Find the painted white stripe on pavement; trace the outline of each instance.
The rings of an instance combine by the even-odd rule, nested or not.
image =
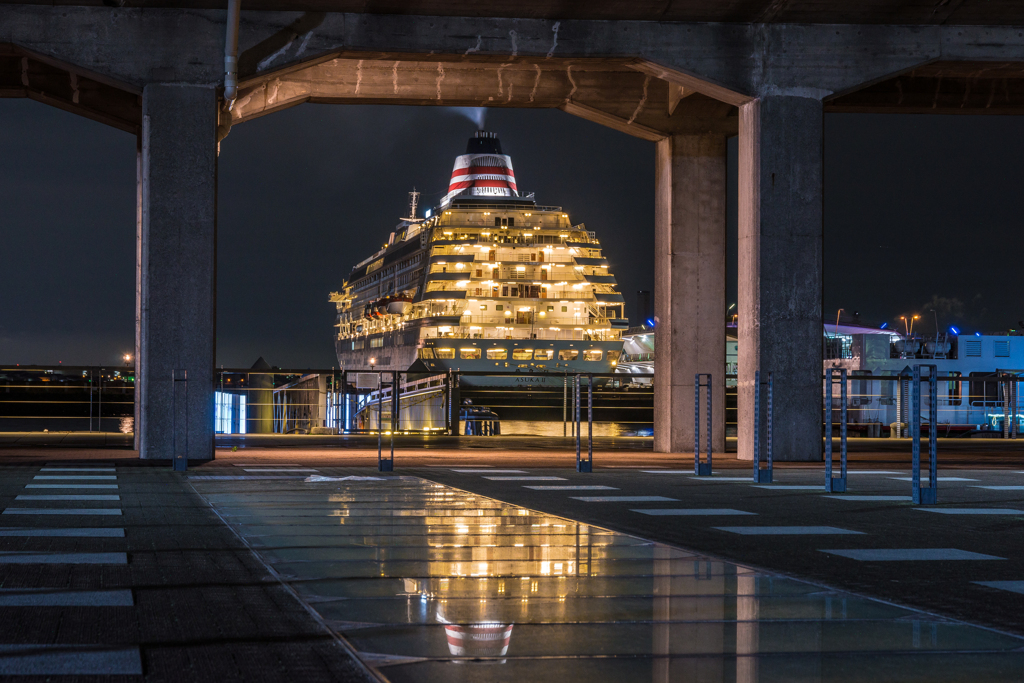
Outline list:
[[[106,468],[96,467],[50,467],[38,470],[42,473],[57,472],[114,472],[117,470],[113,467]]]
[[[0,551],[0,564],[127,564],[127,557],[125,552],[77,553],[46,553],[19,551]]]
[[[92,509],[88,508],[63,509],[59,508],[7,508],[0,514],[23,515],[89,515],[112,516],[121,516],[123,512],[119,509],[103,508],[96,508]]]
[[[245,469],[246,472],[319,472],[319,470],[310,468],[259,468],[255,469]]]
[[[502,473],[511,474],[526,474],[527,472],[523,470],[511,469],[452,469],[451,471],[459,473],[484,474],[498,474]]]
[[[733,482],[737,481],[748,482],[753,482],[753,476],[736,477],[706,476],[695,476],[691,470],[690,475],[690,479],[705,482]]]
[[[691,509],[635,509],[630,511],[653,516],[721,516],[744,515],[753,515],[758,514],[734,509],[716,508],[693,508]]]
[[[91,494],[62,494],[40,495],[23,495],[16,495],[16,500],[53,501],[120,501],[119,495]]]
[[[951,515],[1024,515],[1024,510],[1004,508],[914,508],[920,511]]]
[[[965,478],[957,477],[945,477],[939,476],[936,481],[979,481],[976,479]],[[913,480],[911,476],[905,477],[889,477],[889,479],[903,481],[911,481]],[[928,475],[921,475],[921,481],[928,481]]]
[[[506,476],[488,476],[484,479],[495,481],[565,481],[565,478],[554,476]]]
[[[620,490],[616,487],[597,485],[551,485],[547,486],[541,485],[535,486],[524,486],[523,488],[535,490],[559,491],[566,490]]]
[[[623,496],[596,496],[570,497],[573,499],[585,502],[678,502],[678,499],[660,496],[633,496],[625,495]]]
[[[832,535],[863,534],[863,532],[855,531],[829,526],[739,526],[735,527],[712,527],[719,530],[742,535]]]
[[[67,590],[43,588],[5,588],[0,590],[0,606],[13,607],[34,607],[55,606],[59,607],[78,606],[98,607],[121,606],[134,606],[131,590]]]
[[[0,527],[0,537],[73,537],[104,538],[115,537],[122,538],[126,535],[123,528],[40,528],[14,527]]]
[[[116,480],[118,475],[37,475],[32,478],[35,480]]]
[[[817,485],[795,485],[773,484],[752,484],[751,486],[755,488],[778,490],[823,490],[825,484]]]
[[[103,489],[107,490],[114,489],[118,489],[118,484],[76,484],[71,483],[67,484],[27,484],[24,488],[31,489]]]
[[[139,675],[143,673],[139,647],[114,648],[91,645],[26,645],[0,644],[0,675]]]
[[[918,549],[819,549],[820,552],[837,555],[860,561],[942,561],[965,560],[1004,560],[1004,558],[961,550],[953,548],[920,548]]]
[[[830,499],[851,501],[870,502],[883,502],[892,501],[907,502],[912,501],[912,496],[886,495],[844,495],[829,495],[821,496]]]

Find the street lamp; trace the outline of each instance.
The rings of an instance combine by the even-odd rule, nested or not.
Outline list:
[[[369,365],[370,363],[371,367],[375,365],[377,360],[375,357],[371,357],[369,360]]]
[[[131,363],[132,358],[131,354],[125,354],[123,355],[123,359],[126,367],[129,367]]]

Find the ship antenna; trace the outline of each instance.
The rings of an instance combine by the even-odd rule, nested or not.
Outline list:
[[[416,221],[417,215],[417,210],[419,199],[421,193],[414,188],[413,191],[409,192],[410,208],[409,218]]]

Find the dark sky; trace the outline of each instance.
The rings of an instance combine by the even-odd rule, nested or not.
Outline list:
[[[415,185],[431,202],[443,195],[454,159],[476,126],[456,112],[440,108],[305,105],[237,126],[222,144],[219,181],[218,308],[218,365],[247,368],[259,355],[281,367],[329,367],[336,363],[331,342],[333,309],[326,296],[341,284],[351,266],[376,249],[407,210],[407,192]],[[972,330],[1014,327],[1024,316],[1022,270],[1014,261],[1022,232],[1020,202],[1024,180],[1024,120],[1020,117],[953,117],[830,115],[826,116],[825,195],[825,319],[833,318],[838,307],[858,312],[869,322],[893,321],[906,312],[927,314],[919,329],[934,330],[930,309],[937,309],[942,327],[955,323]],[[0,357],[2,363],[112,364],[134,344],[135,141],[132,136],[28,100],[0,100]],[[599,235],[632,315],[636,289],[653,289],[653,145],[552,110],[490,110],[486,121],[512,157],[521,189],[536,191],[539,202],[560,205]],[[730,143],[730,244],[729,303],[735,302],[735,142]]]

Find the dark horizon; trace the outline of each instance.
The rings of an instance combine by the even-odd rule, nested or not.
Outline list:
[[[399,216],[407,215],[407,193],[414,186],[424,193],[420,213],[444,194],[453,161],[477,125],[450,108],[305,105],[237,126],[222,144],[219,169],[217,365],[248,368],[260,355],[279,367],[330,367],[336,364],[332,343],[333,307],[327,300],[355,264],[386,241]],[[1014,201],[1024,178],[1019,162],[1024,150],[1021,117],[981,117],[829,114],[825,118],[824,268],[825,272],[824,320],[827,326],[839,307],[869,323],[894,322],[907,313],[919,313],[918,330],[934,331],[933,308],[943,330],[953,323],[966,332],[1016,328],[1024,313],[1014,293],[1022,282],[1019,267],[999,263],[1021,221]],[[6,238],[0,280],[5,296],[0,304],[0,361],[15,364],[115,364],[134,347],[136,144],[131,135],[28,100],[5,100],[0,108],[0,151],[8,162],[0,172]],[[524,191],[536,191],[539,203],[560,205],[599,236],[633,318],[637,289],[653,290],[654,145],[554,110],[490,109],[485,128],[498,134]],[[736,302],[736,138],[729,143],[727,304]]]

